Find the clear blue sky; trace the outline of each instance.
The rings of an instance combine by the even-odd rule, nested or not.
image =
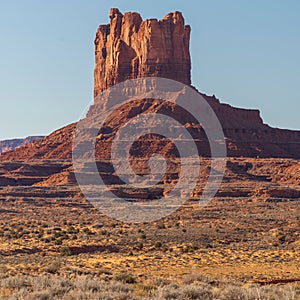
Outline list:
[[[182,11],[188,24],[192,26],[191,48],[192,52],[192,83],[205,93],[214,94],[224,102],[235,106],[260,109],[264,122],[276,127],[300,129],[299,111],[300,107],[300,0],[224,0],[215,1],[189,0],[183,1],[159,0],[150,1],[50,0],[7,0],[0,3],[0,29],[1,39],[0,58],[1,62],[0,75],[1,88],[0,93],[1,104],[0,139],[46,134],[78,119],[82,112],[93,96],[94,38],[98,25],[109,21],[109,7],[117,7],[122,11],[139,11],[144,18],[152,17],[161,18],[170,11]]]

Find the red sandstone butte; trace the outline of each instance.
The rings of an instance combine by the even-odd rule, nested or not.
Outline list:
[[[191,84],[191,63],[189,47],[190,39],[190,26],[185,24],[184,18],[180,12],[169,13],[162,20],[150,19],[143,21],[140,15],[134,12],[128,12],[123,15],[118,9],[114,8],[110,12],[110,24],[104,25],[100,25],[97,32],[95,42],[95,53],[96,63],[94,75],[94,92],[96,97],[100,92],[113,85],[128,79],[132,79],[142,77],[154,76],[172,79],[183,83],[189,85]]]
[[[100,25],[97,31],[95,42],[95,53],[94,90],[95,98],[100,92],[109,87],[125,80],[148,76],[157,76],[172,79],[191,86],[191,63],[189,47],[191,27],[186,25],[181,12],[168,13],[162,20],[153,19],[143,20],[138,13],[132,12],[123,14],[116,8],[110,10],[110,24]],[[296,131],[273,128],[263,123],[258,110],[237,108],[222,103],[214,96],[208,96],[200,93],[209,103],[218,117],[223,128],[229,157],[293,158],[300,159],[300,131]],[[52,159],[63,159],[70,162],[72,155],[72,141],[74,129],[76,125],[75,123],[58,130],[41,140],[0,155],[0,161]],[[127,121],[130,117],[129,113],[123,115],[122,120],[115,117],[115,123]],[[185,128],[192,128],[192,124],[187,123]],[[156,111],[149,106],[148,112]],[[208,154],[200,151],[201,156]],[[206,147],[200,147],[202,149],[206,152]],[[105,148],[99,150],[105,153]]]

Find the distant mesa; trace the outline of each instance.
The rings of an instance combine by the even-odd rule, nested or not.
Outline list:
[[[12,139],[0,141],[0,155],[3,153],[13,150],[17,148],[28,144],[34,141],[36,141],[40,140],[44,138],[44,136],[30,136],[23,139]]]

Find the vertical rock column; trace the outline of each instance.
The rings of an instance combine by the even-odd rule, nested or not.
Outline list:
[[[191,62],[189,48],[191,26],[185,25],[184,18],[180,12],[169,13],[163,20],[151,19],[143,21],[141,17],[138,13],[127,13],[123,14],[116,8],[110,10],[110,24],[106,25],[100,25],[97,32],[95,42],[95,55],[96,63],[94,75],[94,96],[96,97],[100,92],[113,85],[121,82],[127,79],[132,79],[142,77],[152,77],[154,76],[172,79],[183,83],[189,85],[191,84]]]

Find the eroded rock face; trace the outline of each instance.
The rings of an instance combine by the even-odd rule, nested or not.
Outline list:
[[[169,13],[162,20],[152,19],[143,21],[141,17],[138,13],[132,12],[123,14],[116,8],[110,10],[110,24],[106,25],[100,25],[97,32],[95,42],[95,53],[96,63],[94,77],[94,92],[95,98],[102,91],[111,86],[127,79],[152,76],[168,78],[181,82],[188,85],[191,84],[191,62],[189,50],[190,34],[190,26],[185,24],[184,18],[180,12]]]

